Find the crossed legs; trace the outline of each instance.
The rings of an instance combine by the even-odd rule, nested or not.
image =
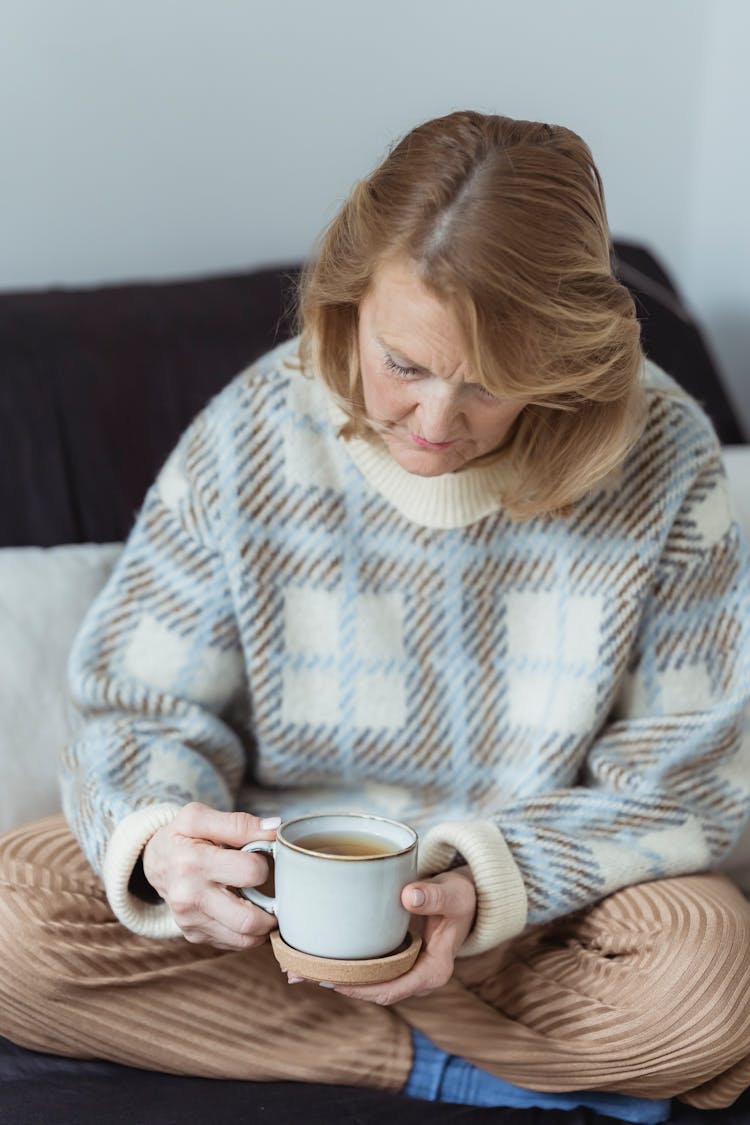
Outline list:
[[[132,935],[112,916],[103,891],[61,816],[16,829],[0,841],[0,1033],[28,1048],[77,1057],[99,1057],[150,1069],[220,1078],[313,1081],[401,1090],[411,1069],[411,1024],[439,1046],[512,1083],[538,1090],[602,1089],[650,1097],[678,1096],[705,1109],[731,1104],[750,1083],[750,902],[723,876],[699,875],[635,886],[614,894],[584,913],[535,930],[488,953],[458,961],[453,981],[433,995],[384,1008],[311,985],[288,986],[268,946],[232,954],[178,939],[154,940]]]

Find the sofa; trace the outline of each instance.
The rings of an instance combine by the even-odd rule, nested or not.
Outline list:
[[[91,600],[104,583],[151,480],[190,419],[235,373],[293,330],[293,297],[300,266],[294,264],[221,277],[0,295],[0,831],[59,809],[56,756],[79,722],[66,698],[65,669],[70,643]],[[592,1110],[481,1109],[425,1103],[362,1088],[181,1078],[95,1060],[57,1058],[26,1050],[0,1038],[0,1122],[157,1123],[273,1122],[277,1125],[450,1123],[456,1125],[501,1121],[514,1125],[604,1123]],[[613,251],[616,271],[635,296],[646,352],[702,402],[721,438],[736,514],[750,538],[750,435],[742,428],[702,332],[661,263],[644,247],[618,240]],[[734,1107],[708,1116],[675,1102],[674,1122],[750,1122],[750,1096],[746,1095]],[[750,830],[725,865],[750,895]]]

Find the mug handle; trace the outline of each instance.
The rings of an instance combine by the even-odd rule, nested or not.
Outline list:
[[[276,916],[277,910],[277,904],[276,899],[266,895],[252,887],[238,888],[244,897],[268,913]],[[242,847],[242,851],[262,852],[274,856],[274,841],[259,840],[250,842]]]

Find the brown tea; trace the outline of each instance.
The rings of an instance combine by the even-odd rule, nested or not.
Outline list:
[[[392,854],[402,850],[389,840],[376,834],[340,831],[329,831],[308,834],[293,841],[296,846],[307,850],[332,856],[371,857]]]

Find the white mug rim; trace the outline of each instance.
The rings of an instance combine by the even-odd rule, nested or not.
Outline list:
[[[301,815],[284,822],[277,830],[276,843],[300,854],[321,859],[342,862],[354,862],[383,861],[407,854],[417,846],[418,838],[416,831],[406,823],[374,814],[352,813],[337,811],[329,811]],[[328,817],[364,821],[368,821],[391,825],[405,830],[413,837],[410,843],[396,851],[385,852],[374,855],[357,856],[335,855],[301,847],[284,837],[283,833],[286,829],[303,821],[324,819]]]

